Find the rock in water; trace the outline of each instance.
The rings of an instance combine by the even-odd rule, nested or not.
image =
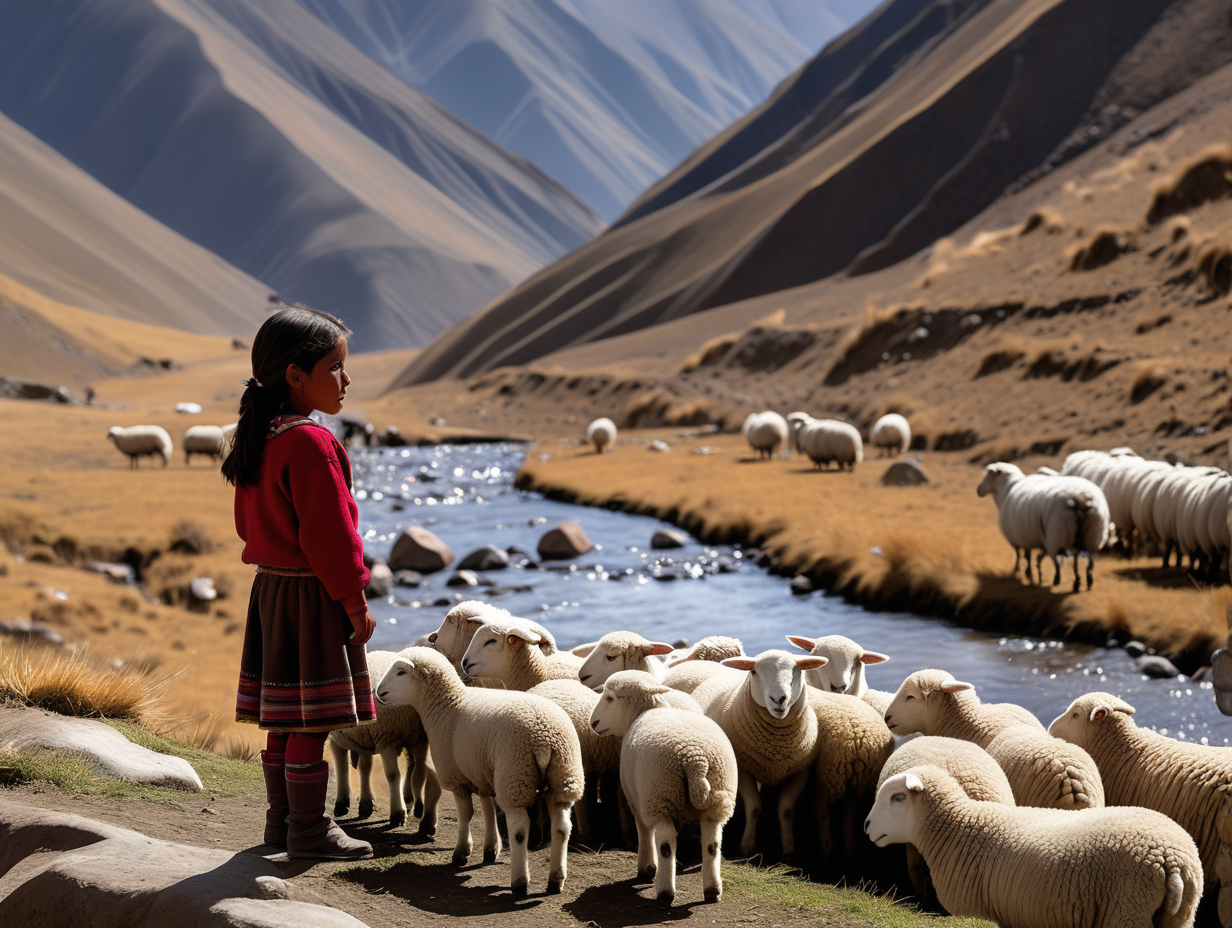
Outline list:
[[[460,570],[448,579],[446,585],[450,587],[463,586],[473,587],[479,585],[479,578],[473,571],[467,570]]]
[[[882,484],[888,486],[915,486],[929,483],[929,478],[921,463],[912,459],[896,461],[884,473],[881,478]]]
[[[1145,655],[1137,658],[1138,669],[1145,675],[1156,678],[1174,678],[1179,675],[1179,671],[1171,661],[1160,655]]]
[[[1147,653],[1147,648],[1145,644],[1137,640],[1133,640],[1128,642],[1124,645],[1124,649],[1131,658],[1139,658]]]
[[[376,598],[383,598],[388,595],[394,580],[393,572],[388,565],[378,560],[370,567],[370,578],[364,593],[369,597]]]
[[[489,571],[507,568],[509,564],[509,555],[494,545],[489,544],[473,551],[466,556],[458,565],[459,570]]]
[[[420,586],[422,582],[422,576],[417,571],[404,569],[393,572],[393,581],[396,585],[405,587],[414,588]]]
[[[541,559],[569,559],[588,552],[593,548],[593,544],[579,525],[571,520],[566,520],[540,538],[537,549]]]
[[[801,574],[793,578],[790,584],[790,589],[793,594],[802,595],[810,593],[814,591],[814,585],[811,579],[807,575]]]
[[[654,549],[671,549],[683,547],[687,542],[687,537],[684,533],[674,529],[659,529],[653,536],[651,540],[651,547]]]
[[[411,526],[403,531],[394,544],[388,563],[389,567],[395,571],[407,569],[423,573],[428,573],[440,570],[452,563],[455,558],[453,551],[443,541],[430,531],[418,526]]]

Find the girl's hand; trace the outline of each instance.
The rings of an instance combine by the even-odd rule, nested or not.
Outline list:
[[[368,611],[361,612],[347,613],[354,630],[349,639],[349,643],[355,645],[365,644],[373,635],[376,625],[375,620]]]

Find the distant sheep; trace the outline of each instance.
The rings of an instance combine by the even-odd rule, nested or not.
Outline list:
[[[863,444],[859,431],[848,423],[833,419],[819,419],[805,424],[800,430],[797,437],[798,447],[818,466],[824,465],[828,468],[831,463],[837,463],[841,470],[845,465],[850,470],[863,461]]]
[[[185,459],[186,465],[190,463],[192,454],[204,455],[216,461],[223,456],[227,437],[224,427],[203,425],[189,427],[183,434],[181,443],[185,453]]]
[[[758,453],[759,458],[769,458],[788,441],[788,424],[780,414],[771,411],[750,414],[745,420],[742,429],[745,438],[752,449]]]
[[[165,428],[155,425],[137,425],[125,428],[121,427],[112,427],[108,432],[108,438],[113,441],[118,449],[129,457],[131,468],[137,468],[139,457],[158,455],[162,457],[164,468],[169,461],[173,450],[171,439]]]
[[[790,413],[785,417],[788,425],[789,433],[789,442],[792,450],[798,453],[801,451],[798,442],[798,437],[799,433],[804,426],[813,421],[813,417],[807,413],[798,411]]]
[[[618,631],[605,634],[588,653],[578,670],[577,677],[585,686],[599,687],[614,673],[626,670],[638,670],[650,673],[660,683],[668,670],[664,658],[674,650],[670,644],[650,641],[635,632]]]
[[[891,413],[880,417],[875,423],[871,432],[871,444],[880,451],[892,456],[896,455],[909,449],[911,442],[911,433],[910,426],[906,418],[899,414]]]
[[[594,420],[586,429],[586,440],[594,445],[596,453],[603,453],[610,450],[616,441],[617,433],[617,427],[611,419],[605,417]]]

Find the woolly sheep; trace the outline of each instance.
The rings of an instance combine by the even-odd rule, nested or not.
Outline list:
[[[448,658],[467,684],[501,688],[500,682],[493,680],[477,681],[462,671],[461,662],[466,650],[478,629],[489,620],[513,621],[512,616],[505,610],[485,602],[472,600],[459,603],[448,612],[439,628],[427,636],[429,644]],[[536,632],[541,636],[540,649],[545,655],[556,654],[555,641],[551,633],[541,625],[527,620],[519,621]]]
[[[683,652],[668,658],[668,666],[674,668],[685,662],[692,661],[717,662],[732,657],[746,656],[741,641],[733,637],[717,635],[704,637]]]
[[[617,435],[617,428],[614,422],[609,418],[604,417],[592,421],[586,429],[586,442],[593,444],[597,453],[603,453],[610,450],[615,443]]]
[[[798,447],[818,466],[824,465],[828,468],[831,462],[836,462],[841,470],[845,466],[852,469],[863,460],[863,444],[859,431],[848,423],[832,419],[819,419],[808,423],[801,428],[797,437]]]
[[[882,663],[889,660],[888,655],[866,650],[853,640],[839,635],[826,636],[818,639],[788,635],[787,640],[813,655],[827,658],[827,663],[823,667],[805,673],[809,684],[825,692],[844,693],[863,699],[883,717],[893,696],[891,693],[869,689],[865,680],[864,668],[866,664]]]
[[[1018,805],[1078,809],[1104,806],[1105,798],[1097,764],[1084,750],[1049,735],[1031,712],[1012,704],[982,704],[970,684],[957,681],[943,670],[925,670],[912,673],[901,685],[886,713],[886,722],[895,734],[919,733],[969,740],[988,752],[1006,773]]]
[[[190,463],[192,454],[199,454],[204,455],[215,461],[222,457],[225,443],[225,435],[223,427],[206,425],[192,426],[185,430],[182,436],[181,445],[185,452],[186,465]]]
[[[928,864],[939,902],[953,915],[978,917],[1022,928],[1130,928],[1134,926],[1191,926],[1204,881],[1196,847],[1187,833],[1164,815],[1143,808],[1103,808],[1066,812],[1049,809],[1027,809],[969,799],[955,777],[935,766],[919,766],[885,780],[864,826],[869,838],[880,848],[892,843],[913,843]]]
[[[613,673],[625,670],[639,670],[651,673],[660,682],[666,674],[667,668],[663,657],[673,652],[671,644],[650,641],[635,632],[618,631],[606,634],[599,640],[578,669],[577,677],[585,686],[598,687]]]
[[[757,413],[753,413],[746,417],[742,429],[745,438],[751,448],[758,453],[759,458],[770,458],[788,439],[788,426],[786,420],[778,413],[771,411]]]
[[[508,689],[524,691],[549,679],[577,679],[582,660],[566,652],[554,651],[550,654],[544,653],[540,646],[544,641],[543,632],[531,623],[515,618],[487,622],[477,630],[462,659],[461,665],[464,673],[478,679],[498,680]]]
[[[412,705],[419,714],[430,741],[440,783],[453,793],[458,813],[458,838],[453,857],[454,865],[464,865],[471,852],[472,794],[479,794],[485,821],[484,861],[493,862],[501,849],[492,796],[504,811],[512,846],[511,887],[515,896],[525,896],[529,881],[527,850],[530,821],[528,810],[542,795],[548,806],[552,826],[548,893],[559,892],[567,874],[567,845],[571,830],[570,809],[583,795],[584,777],[579,740],[572,721],[560,707],[544,697],[526,693],[466,687],[446,657],[433,649],[413,647],[403,650],[377,685],[377,701],[387,705]]]
[[[1109,805],[1142,806],[1170,816],[1191,835],[1199,850],[1208,892],[1218,888],[1218,915],[1224,927],[1232,923],[1232,748],[1185,743],[1138,726],[1131,717],[1135,708],[1114,695],[1098,691],[1076,698],[1065,712],[1050,724],[1050,733],[1088,751],[1100,768]]]
[[[360,787],[359,818],[365,818],[372,814],[373,805],[370,779],[373,755],[381,757],[389,789],[390,825],[396,827],[406,824],[407,812],[404,797],[404,777],[397,758],[405,749],[410,762],[407,794],[414,800],[414,815],[421,818],[419,834],[430,837],[435,834],[441,786],[428,760],[428,742],[419,716],[411,706],[387,706],[378,704],[375,722],[365,725],[331,731],[327,739],[333,755],[337,786],[334,816],[346,815],[350,805],[350,779],[347,772],[347,752],[359,755]],[[370,679],[379,680],[398,657],[394,652],[377,650],[366,653]]]
[[[692,694],[708,717],[718,723],[732,743],[739,769],[739,792],[747,819],[740,846],[745,857],[753,854],[757,824],[762,808],[758,785],[781,785],[778,812],[782,854],[789,858],[794,852],[793,818],[796,802],[806,783],[817,754],[817,717],[810,704],[803,672],[825,665],[825,658],[792,655],[783,650],[768,650],[754,657],[729,658],[720,665],[743,673],[718,675],[700,685]]]
[[[620,766],[622,786],[634,816],[638,833],[638,876],[644,878],[654,877],[656,897],[667,903],[675,897],[676,837],[679,825],[699,820],[701,829],[703,893],[707,902],[717,901],[722,895],[720,868],[723,827],[734,812],[738,781],[738,762],[727,736],[713,720],[697,713],[670,708],[665,701],[672,692],[642,672],[624,671],[608,677],[590,722],[597,734],[623,738]],[[656,867],[656,847],[663,858]]]
[[[790,447],[796,452],[800,452],[800,448],[798,444],[798,436],[800,431],[805,425],[814,420],[812,416],[804,412],[794,412],[788,414],[785,418],[788,425]]]
[[[162,457],[164,468],[169,461],[173,450],[171,439],[165,428],[155,425],[138,425],[125,428],[113,427],[108,430],[108,438],[113,441],[118,449],[129,457],[131,468],[137,468],[139,457],[158,455]]]
[[[1030,552],[1033,547],[1043,549],[1037,561],[1037,572],[1045,554],[1051,559],[1055,570],[1054,585],[1060,582],[1061,574],[1057,556],[1072,552],[1074,559],[1074,593],[1079,591],[1078,559],[1080,554],[1087,556],[1087,589],[1091,588],[1093,581],[1093,554],[1106,543],[1111,525],[1107,503],[1100,488],[1085,478],[1024,474],[1015,464],[995,463],[985,467],[985,475],[977,490],[979,496],[993,495],[998,511],[999,525],[1006,540],[1015,548],[1016,558],[1014,570],[1017,574],[1021,548],[1027,551],[1027,579],[1030,580]]]
[[[876,421],[871,432],[871,444],[881,451],[885,452],[890,456],[894,456],[909,449],[911,442],[911,431],[907,419],[899,414],[891,413],[883,416]]]

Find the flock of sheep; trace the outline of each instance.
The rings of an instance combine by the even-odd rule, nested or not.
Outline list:
[[[164,468],[168,463],[173,452],[172,440],[166,429],[156,425],[137,425],[126,427],[111,427],[107,436],[121,452],[128,456],[131,468],[136,468],[141,457],[161,456]],[[230,438],[237,424],[232,423],[225,426],[199,425],[188,427],[182,435],[181,446],[185,453],[185,464],[190,463],[192,454],[205,455],[216,462],[225,456]]]
[[[951,912],[1019,926],[1191,926],[1200,897],[1217,889],[1221,924],[1232,922],[1232,807],[1232,750],[1178,741],[1135,725],[1131,706],[1108,692],[1080,696],[1046,730],[1030,712],[1011,704],[982,704],[971,686],[940,670],[916,670],[893,694],[868,688],[863,667],[889,659],[841,636],[788,638],[803,654],[774,649],[748,657],[737,639],[715,635],[683,650],[622,630],[563,653],[546,627],[474,600],[454,606],[436,631],[399,653],[375,651],[368,656],[378,702],[376,722],[329,735],[336,766],[344,771],[348,752],[359,754],[361,815],[372,814],[371,757],[381,755],[388,781],[392,824],[407,821],[400,753],[412,759],[406,795],[413,798],[422,834],[434,835],[441,789],[453,793],[460,817],[454,864],[465,864],[472,851],[470,824],[476,795],[485,819],[484,862],[495,862],[502,849],[495,806],[505,812],[515,895],[527,892],[532,818],[546,817],[551,844],[547,891],[558,892],[567,875],[567,846],[574,825],[589,838],[603,782],[615,777],[637,833],[638,871],[664,903],[674,900],[677,832],[700,827],[703,893],[709,902],[721,897],[721,833],[740,802],[744,812],[741,854],[757,853],[762,787],[777,787],[778,846],[763,849],[792,859],[796,802],[810,788],[821,858],[850,859],[868,844],[905,844],[911,882]],[[347,778],[340,775],[335,814],[345,814],[351,801]]]

